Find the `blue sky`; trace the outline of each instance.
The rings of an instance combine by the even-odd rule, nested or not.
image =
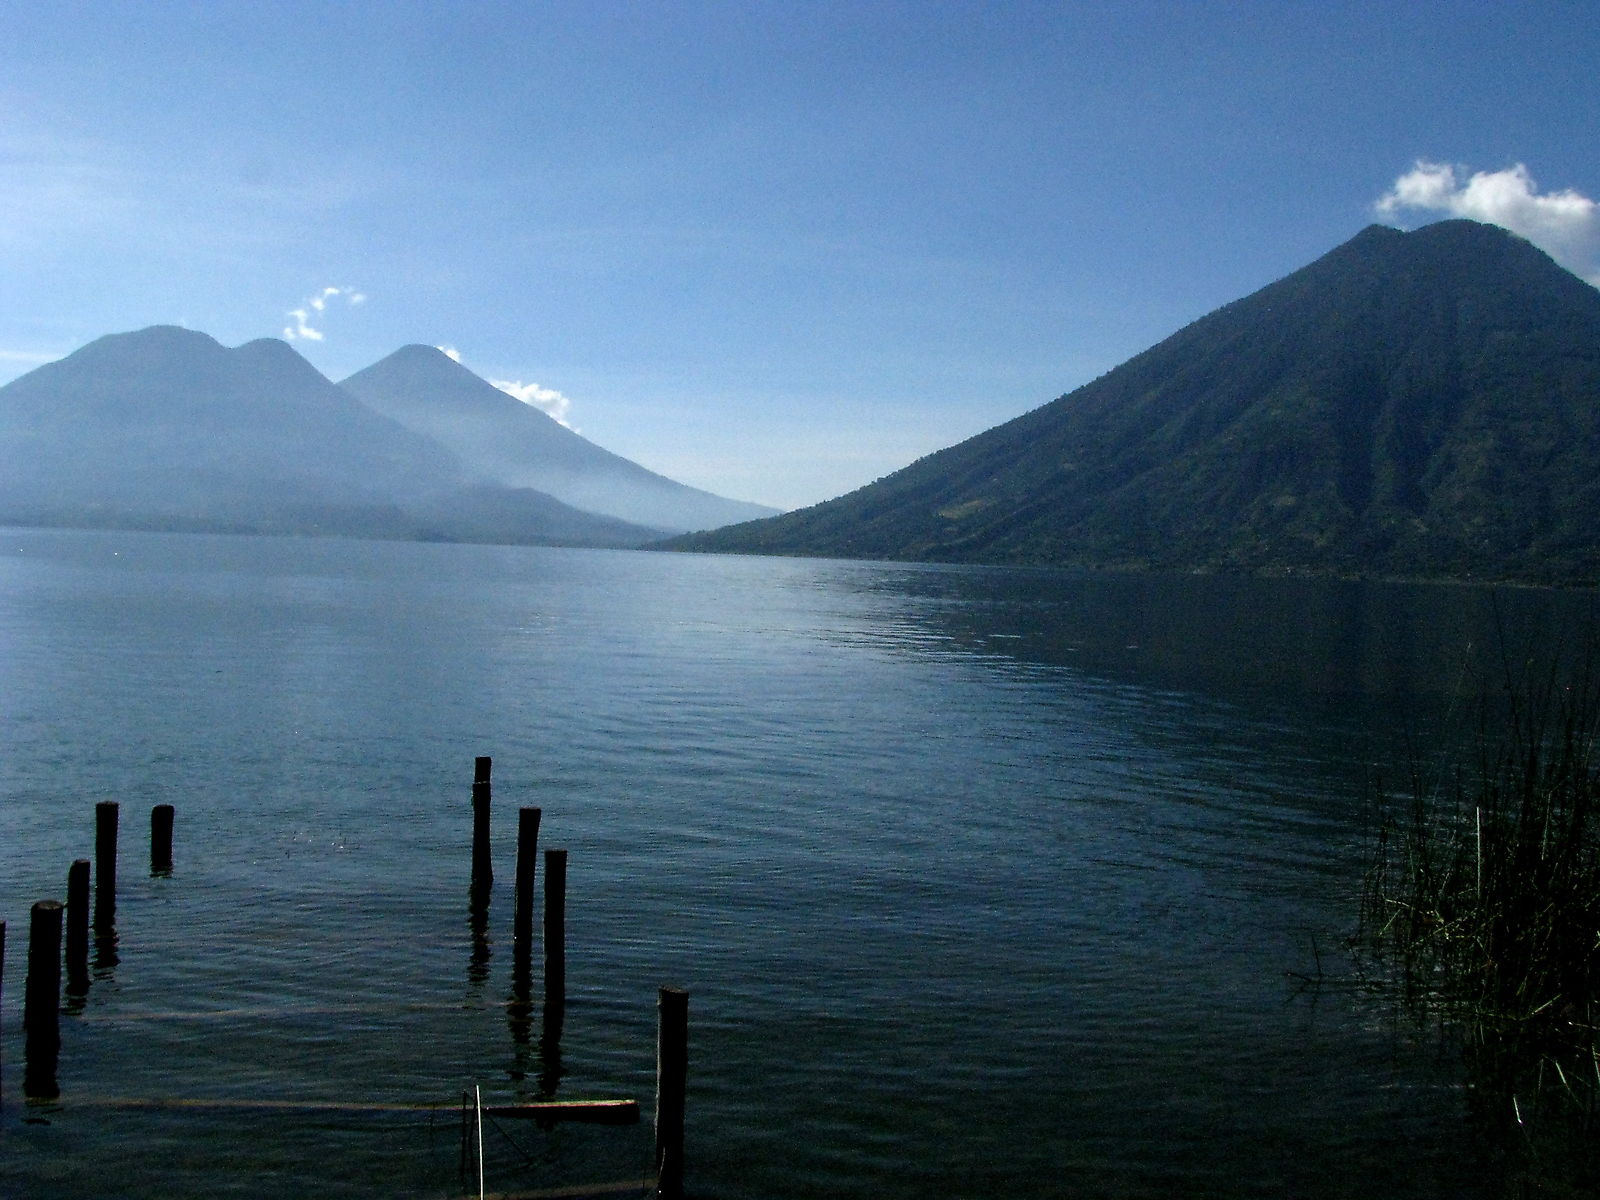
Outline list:
[[[453,347],[469,367],[555,409],[593,441],[678,479],[728,495],[791,508],[837,495],[1067,392],[1212,309],[1294,270],[1379,218],[1410,227],[1451,213],[1500,219],[1600,279],[1600,17],[1592,3],[806,3],[179,3],[6,5],[0,56],[0,382],[107,333],[179,322],[231,344],[284,334],[322,372],[338,380],[411,341]]]

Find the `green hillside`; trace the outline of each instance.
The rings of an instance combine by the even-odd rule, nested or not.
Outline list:
[[[1077,391],[847,495],[799,512],[668,542],[680,549],[892,559],[1591,582],[1600,577],[1600,293],[1509,232],[1466,221],[1446,221],[1409,233],[1373,226],[1304,269],[1214,312]]]

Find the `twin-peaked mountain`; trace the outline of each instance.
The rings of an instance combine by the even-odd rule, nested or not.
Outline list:
[[[172,326],[104,337],[0,388],[0,523],[408,538],[633,547],[672,532],[708,527],[716,498],[682,487],[693,501],[680,512],[663,498],[643,523],[565,503],[532,484],[540,478],[536,431],[541,423],[588,448],[596,459],[650,473],[609,455],[430,350],[457,375],[452,387],[434,393],[423,378],[432,364],[409,349],[390,359],[381,380],[409,398],[408,413],[423,426],[446,427],[473,381],[514,408],[499,415],[501,431],[524,430],[520,446],[512,432],[501,432],[503,453],[490,462],[391,418],[324,377],[284,342],[266,338],[229,350],[202,333]],[[564,487],[582,455],[570,449],[551,464]],[[723,500],[732,521],[757,508]],[[408,389],[407,359],[414,359],[418,380]],[[678,486],[652,475],[662,492]],[[474,409],[461,415],[464,426],[476,420]]]
[[[1600,581],[1600,293],[1523,240],[1492,226],[1448,220],[1408,233],[1375,226],[1281,281],[1214,312],[1082,388],[841,498],[782,516],[679,539],[674,545],[690,549],[891,559],[1503,579],[1591,584]]]

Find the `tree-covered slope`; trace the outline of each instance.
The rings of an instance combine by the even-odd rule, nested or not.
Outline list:
[[[1600,579],[1600,294],[1511,233],[1466,221],[1446,221],[1409,233],[1373,226],[1303,270],[1214,312],[1075,392],[836,500],[787,515],[674,541],[678,548],[783,554],[1163,568],[1267,570],[1575,582]]]

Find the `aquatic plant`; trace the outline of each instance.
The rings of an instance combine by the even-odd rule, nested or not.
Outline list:
[[[1487,1135],[1518,1194],[1544,1194],[1600,1181],[1593,1137],[1600,1105],[1600,781],[1596,773],[1600,715],[1600,688],[1587,668],[1573,681],[1549,668],[1535,683],[1507,688],[1502,707],[1480,713],[1479,728],[1459,764],[1432,776],[1413,763],[1407,785],[1390,793],[1375,786],[1372,856],[1361,898],[1360,926],[1353,942],[1365,978],[1396,998],[1402,1010],[1418,1020],[1432,1019],[1461,1042],[1467,1068],[1470,1115]]]

